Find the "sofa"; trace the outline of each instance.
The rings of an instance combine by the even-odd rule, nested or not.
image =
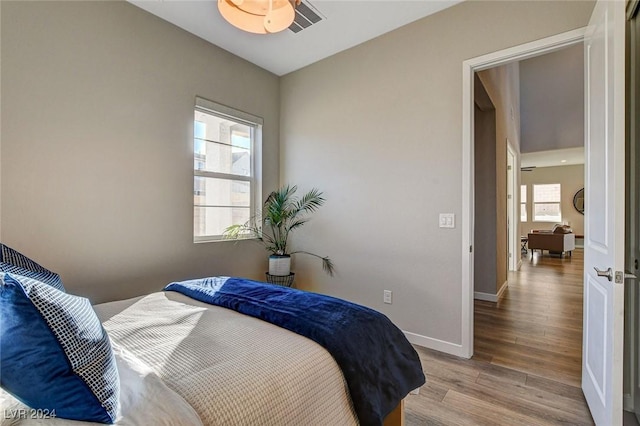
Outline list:
[[[572,231],[571,228],[565,225],[557,225],[551,230],[532,230],[528,235],[528,247],[531,251],[538,250],[543,254],[544,250],[548,250],[550,254],[558,254],[562,255],[566,252],[570,257],[575,247],[575,235]]]

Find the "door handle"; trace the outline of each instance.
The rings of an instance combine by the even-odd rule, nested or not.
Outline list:
[[[605,277],[609,280],[607,281],[612,281],[613,279],[613,272],[611,268],[608,268],[606,271],[600,270],[596,267],[594,267],[594,269],[599,277]]]
[[[625,269],[624,275],[624,279],[637,279],[637,276],[630,272],[626,270]]]

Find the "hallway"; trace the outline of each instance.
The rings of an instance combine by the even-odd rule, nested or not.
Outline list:
[[[489,302],[475,301],[475,359],[481,359],[491,363],[560,382],[576,387],[581,385],[581,372],[583,303],[583,249],[574,250],[573,256],[552,257],[545,251],[543,257],[538,250],[533,256],[524,257],[520,272],[510,272],[508,288],[497,305]]]
[[[593,423],[581,390],[582,291],[583,253],[581,249],[574,251],[572,257],[550,257],[547,252],[541,257],[539,251],[533,256],[523,257],[522,269],[509,275],[509,286],[498,304],[480,301],[475,301],[475,354],[470,361],[423,348],[417,348],[427,376],[427,382],[416,396],[410,394],[406,403],[407,425],[548,425],[561,424],[588,425]]]

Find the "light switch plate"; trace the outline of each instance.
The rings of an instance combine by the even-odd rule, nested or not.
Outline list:
[[[439,216],[439,227],[442,228],[455,228],[455,214],[451,213],[441,213]]]

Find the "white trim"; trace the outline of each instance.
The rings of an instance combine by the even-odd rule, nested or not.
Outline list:
[[[492,302],[498,302],[502,296],[502,295],[508,286],[508,281],[505,281],[505,282],[501,287],[497,294],[493,294],[481,292],[474,292],[474,299]]]
[[[512,254],[508,258],[508,271],[518,271],[517,263],[521,256],[521,236],[519,231],[520,223],[520,218],[517,213],[520,200],[515,197],[520,193],[518,184],[517,173],[517,157],[515,149],[512,146],[511,142],[507,139],[507,191],[507,216],[510,240],[508,240],[508,254]],[[508,171],[509,156],[512,156],[513,160],[512,169]],[[511,180],[511,194],[509,194],[509,179]],[[509,200],[509,195],[512,197]]]
[[[498,300],[498,296],[494,294],[487,293],[481,292],[474,292],[474,298],[475,300],[479,300],[491,302],[497,302]]]
[[[474,157],[473,146],[473,101],[474,73],[486,69],[548,53],[579,43],[583,41],[586,28],[581,28],[567,32],[466,60],[462,64],[462,157],[462,210],[461,214],[462,248],[462,319],[460,356],[470,358],[473,354],[473,304],[474,296],[473,269],[473,253],[468,250],[474,243],[473,235],[474,231],[474,187],[473,182],[474,176],[473,161]]]
[[[462,345],[449,342],[413,333],[407,331],[403,331],[408,341],[413,344],[446,353],[456,356],[466,358],[471,358],[466,356],[464,351],[462,349]]]
[[[235,174],[194,169],[194,178],[199,177],[249,182],[251,198],[249,208],[249,216],[253,219],[262,206],[262,129],[264,122],[262,118],[203,98],[196,96],[195,101],[194,111],[246,125],[250,130],[250,176],[236,175]],[[195,225],[192,230],[194,243],[205,243],[227,241],[224,235],[207,235],[199,236],[195,235]],[[193,209],[195,222],[195,208],[200,207],[232,207],[230,206],[214,206],[203,204],[196,204],[194,199]],[[195,126],[192,150],[195,158]],[[253,239],[252,237],[237,239]]]
[[[196,109],[201,109],[208,113],[226,118],[230,118],[234,121],[254,126],[260,126],[264,125],[264,120],[260,117],[254,115],[228,106],[196,96],[195,103]]]
[[[473,293],[474,289],[474,229],[475,225],[474,198],[474,177],[475,173],[474,166],[474,145],[473,140],[474,118],[473,92],[474,82],[474,67],[467,61],[463,61],[463,97],[462,101],[463,113],[462,134],[463,132],[462,151],[462,210],[461,215],[462,249],[462,311],[461,348],[465,358],[469,358],[473,355],[474,339]]]

